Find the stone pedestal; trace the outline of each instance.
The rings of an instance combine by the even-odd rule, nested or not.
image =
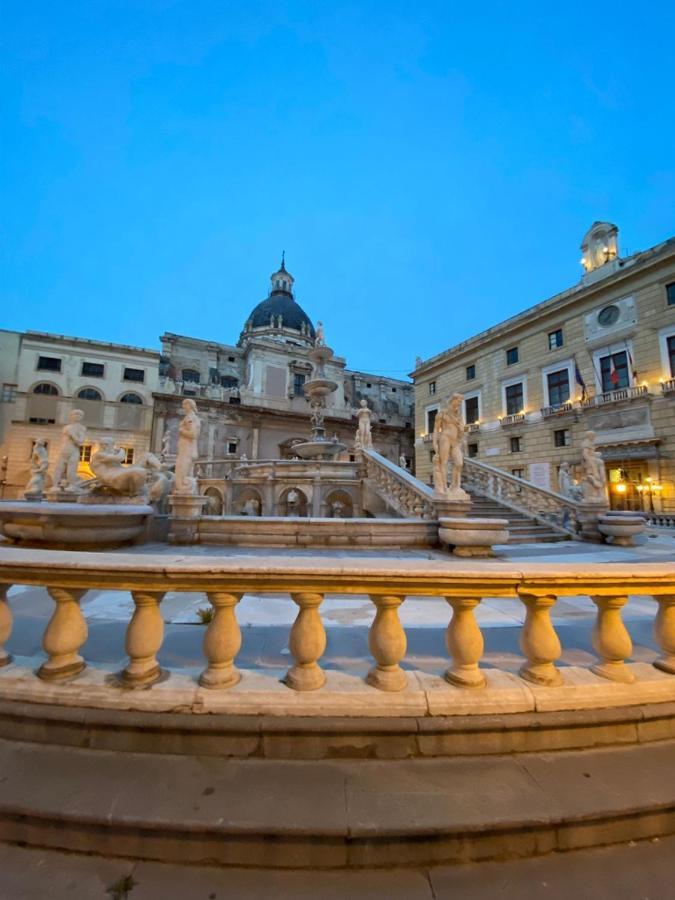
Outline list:
[[[45,495],[48,502],[57,503],[76,503],[80,497],[80,492],[69,488],[53,487],[48,490]]]
[[[169,498],[169,505],[171,509],[170,523],[168,539],[169,543],[178,544],[190,544],[198,542],[198,522],[208,501],[206,497],[199,495],[174,493]]]
[[[602,542],[604,538],[598,527],[598,522],[599,518],[608,513],[608,504],[604,501],[582,501],[579,506],[577,518],[581,526],[581,536],[583,540],[598,542]]]
[[[25,492],[24,497],[25,501],[30,502],[42,502],[44,495],[42,492]]]
[[[634,538],[645,530],[646,524],[644,516],[621,513],[609,513],[599,517],[597,526],[600,533],[606,537],[610,537],[613,545],[622,546],[635,546]]]
[[[451,546],[454,555],[462,557],[487,557],[494,556],[493,545],[507,543],[509,538],[508,525],[508,520],[502,519],[489,519],[458,517],[444,517],[439,520],[439,539],[441,543]]]
[[[433,501],[438,519],[445,518],[451,518],[466,517],[471,507],[471,498],[465,491],[461,490],[452,494],[449,492],[444,496],[434,492]]]

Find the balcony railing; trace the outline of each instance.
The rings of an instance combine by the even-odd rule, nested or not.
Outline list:
[[[473,422],[475,423],[470,423],[465,426],[465,431],[468,433],[476,433],[480,431],[480,422]]]
[[[574,564],[463,565],[456,560],[415,560],[317,559],[287,556],[282,559],[175,557],[164,555],[108,554],[0,549],[0,667],[12,661],[12,611],[6,600],[10,585],[44,586],[55,606],[43,636],[44,659],[36,671],[17,666],[0,679],[0,698],[11,699],[29,683],[50,682],[49,703],[74,703],[69,681],[89,665],[81,654],[89,632],[80,604],[87,590],[130,591],[135,607],[126,628],[124,646],[127,656],[118,677],[78,680],[74,702],[84,706],[109,705],[121,688],[147,688],[167,676],[157,657],[165,640],[161,604],[168,591],[203,594],[214,611],[203,640],[203,660],[197,686],[189,669],[181,672],[175,691],[188,687],[186,709],[202,713],[214,690],[224,691],[241,681],[236,662],[243,641],[235,610],[243,594],[288,594],[299,610],[286,641],[293,661],[283,680],[289,691],[314,691],[324,685],[328,676],[319,663],[327,645],[320,609],[326,594],[367,595],[375,610],[368,643],[373,658],[365,681],[377,691],[400,691],[416,681],[400,664],[406,660],[407,638],[398,611],[408,596],[434,597],[453,608],[445,637],[450,660],[444,678],[456,687],[477,689],[486,686],[485,669],[480,667],[485,642],[474,612],[485,597],[495,602],[519,599],[524,606],[519,677],[540,687],[535,700],[566,702],[565,696],[541,693],[541,689],[571,686],[573,698],[593,691],[593,679],[556,666],[563,650],[551,613],[560,597],[589,595],[596,607],[595,624],[590,637],[597,658],[589,669],[600,678],[601,705],[641,703],[640,685],[635,685],[633,700],[626,696],[626,687],[636,680],[635,670],[654,672],[643,663],[631,667],[632,641],[620,613],[632,594],[654,597],[654,637],[662,655],[652,664],[662,671],[654,676],[661,700],[675,699],[675,694],[675,613],[675,566],[668,564],[578,566]],[[461,693],[442,683],[434,690],[436,709],[445,694],[445,715],[464,702]],[[124,693],[125,708],[152,708],[152,690]],[[259,705],[264,694],[258,674],[249,682]],[[564,647],[572,657],[579,648],[570,642]],[[109,646],[111,660],[123,649]],[[610,682],[620,682],[613,700]],[[567,629],[569,642],[575,641],[575,629]],[[246,680],[237,692],[238,701],[246,690]],[[23,594],[12,600],[20,605]]]
[[[661,383],[661,390],[663,395],[675,393],[675,377]]]
[[[574,407],[572,402],[568,402],[557,405],[541,408],[541,414],[543,418],[565,415],[574,411]]]
[[[500,425],[503,427],[509,426],[521,423],[525,421],[525,413],[518,413],[504,416],[500,418]]]
[[[648,396],[649,392],[648,386],[644,385],[638,385],[619,389],[599,394],[580,402],[580,407],[585,408],[597,407],[605,405]]]

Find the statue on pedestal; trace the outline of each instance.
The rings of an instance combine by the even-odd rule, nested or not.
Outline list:
[[[559,468],[558,476],[559,492],[564,496],[576,501],[580,501],[583,496],[583,487],[573,480],[570,470],[569,463],[563,462]]]
[[[39,497],[44,493],[48,467],[48,455],[45,439],[37,439],[34,443],[31,458],[31,475],[28,483],[25,489],[25,496],[31,495],[34,498]]]
[[[365,449],[372,448],[371,421],[372,413],[367,404],[366,398],[360,401],[360,407],[355,413],[358,420],[358,425],[355,437],[355,449]]]
[[[74,409],[69,413],[69,422],[62,430],[62,440],[56,462],[53,478],[53,483],[56,488],[62,487],[68,490],[77,491],[80,487],[80,480],[77,474],[77,469],[80,459],[80,450],[86,440],[87,434],[86,428],[82,423],[85,414],[82,410]]]
[[[185,494],[197,494],[197,483],[194,474],[194,463],[198,456],[198,441],[201,429],[201,422],[197,413],[197,407],[194,400],[185,397],[182,403],[184,414],[179,427],[175,473],[175,492]]]
[[[582,446],[582,457],[581,462],[584,474],[581,483],[584,501],[598,503],[607,501],[607,479],[604,461],[601,455],[595,447],[595,433],[587,430]]]
[[[432,439],[435,453],[433,463],[433,473],[434,487],[437,494],[448,499],[467,499],[468,495],[461,487],[461,480],[464,458],[463,454],[465,434],[461,411],[464,396],[456,392],[450,398],[444,408],[439,411],[436,417]],[[451,482],[448,487],[448,462],[452,462]]]
[[[315,333],[315,346],[325,346],[325,336],[323,323],[320,321],[318,321],[316,326]]]
[[[138,496],[145,502],[147,496],[146,484],[148,480],[149,470],[144,466],[123,465],[126,455],[124,449],[115,447],[112,437],[105,437],[101,440],[99,448],[91,458],[90,467],[95,477],[86,487],[91,491],[96,492],[109,493],[133,497]]]
[[[399,465],[402,469],[406,470],[408,469],[408,465],[407,460],[404,454],[400,454],[399,459]]]

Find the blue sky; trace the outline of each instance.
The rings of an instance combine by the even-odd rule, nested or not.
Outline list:
[[[155,347],[163,330],[234,343],[251,308],[267,294],[268,278],[285,248],[288,268],[296,278],[296,297],[313,319],[324,319],[328,341],[353,367],[392,374],[407,373],[415,362],[575,283],[580,278],[579,245],[584,231],[597,218],[618,223],[623,253],[646,248],[675,234],[675,7],[671,2],[594,4],[399,2],[228,2],[224,0],[136,0],[59,2],[5,0],[2,27],[2,289],[0,328],[43,330]]]

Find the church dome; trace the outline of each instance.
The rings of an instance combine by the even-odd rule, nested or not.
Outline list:
[[[280,269],[271,275],[271,287],[269,296],[254,308],[246,322],[245,331],[264,328],[277,330],[281,328],[294,330],[313,340],[315,336],[315,329],[310,319],[304,311],[296,302],[293,295],[294,277],[285,269],[285,262],[283,258]]]

